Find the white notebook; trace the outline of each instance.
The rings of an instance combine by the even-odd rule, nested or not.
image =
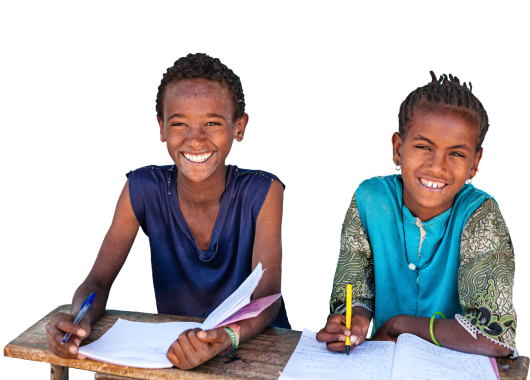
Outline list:
[[[245,319],[245,315],[240,313],[236,316],[233,315],[240,312],[243,307],[249,304],[253,293],[264,273],[261,262],[259,263],[251,274],[236,291],[232,294],[208,316],[203,323],[183,322],[151,323],[126,321],[119,319],[99,340],[79,348],[79,353],[95,360],[119,365],[144,368],[169,368],[173,366],[166,356],[168,349],[181,333],[188,329],[199,328],[205,330],[212,329],[228,320],[232,321]],[[259,311],[274,302],[280,295],[274,295],[260,303]],[[253,315],[257,311],[251,310],[247,314]]]
[[[408,334],[401,334],[396,343],[391,342],[367,341],[351,350],[350,355],[328,352],[324,343],[316,342],[316,333],[304,329],[301,339],[278,380],[297,380],[301,379],[314,380],[334,379],[339,380],[402,380],[406,379],[429,380],[498,380],[488,357],[463,353],[436,346],[414,335]]]

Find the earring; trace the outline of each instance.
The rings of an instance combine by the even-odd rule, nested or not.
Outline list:
[[[401,169],[401,166],[399,165],[399,161],[397,161],[395,162],[396,168],[395,168],[398,173]]]
[[[466,179],[466,184],[472,184],[472,179],[468,179],[467,181]]]

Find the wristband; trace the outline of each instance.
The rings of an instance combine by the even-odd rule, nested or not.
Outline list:
[[[432,340],[437,346],[442,347],[435,338],[433,330],[433,325],[436,315],[440,315],[443,319],[447,319],[446,318],[443,313],[439,312],[435,312],[432,317],[430,323],[430,332]]]
[[[230,348],[224,352],[219,355],[220,356],[227,356],[231,354],[234,350],[238,348],[240,335],[240,326],[236,324],[233,323],[224,327],[225,332],[228,334],[232,342],[232,344]]]

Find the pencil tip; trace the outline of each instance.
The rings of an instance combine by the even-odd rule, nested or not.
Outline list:
[[[346,346],[346,350],[347,356],[349,356],[350,350],[350,346]]]

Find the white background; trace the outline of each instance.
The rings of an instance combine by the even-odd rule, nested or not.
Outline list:
[[[172,163],[160,140],[155,115],[155,95],[163,72],[178,58],[190,52],[204,52],[218,58],[242,78],[250,121],[243,143],[235,143],[227,162],[246,168],[267,170],[279,176],[286,183],[283,232],[283,291],[292,328],[319,330],[325,321],[339,246],[341,224],[353,193],[361,181],[372,176],[395,173],[389,139],[398,126],[397,110],[409,92],[430,81],[429,69],[437,74],[450,73],[474,84],[474,91],[488,111],[491,127],[484,144],[484,157],[474,184],[496,197],[513,237],[516,258],[515,305],[518,315],[517,341],[521,354],[530,355],[530,312],[526,292],[530,285],[528,249],[528,158],[530,78],[528,3],[522,2],[451,2],[314,2],[136,2],[3,2],[0,9],[1,56],[0,63],[1,223],[1,304],[0,345],[5,345],[54,308],[70,302],[74,291],[89,271],[111,220],[127,171],[147,165]],[[156,313],[147,237],[140,232],[128,259],[113,288],[107,308]],[[2,376],[14,378],[47,378],[49,369],[47,364],[2,358],[0,362]],[[76,370],[70,372],[73,379],[93,379],[92,373]]]

